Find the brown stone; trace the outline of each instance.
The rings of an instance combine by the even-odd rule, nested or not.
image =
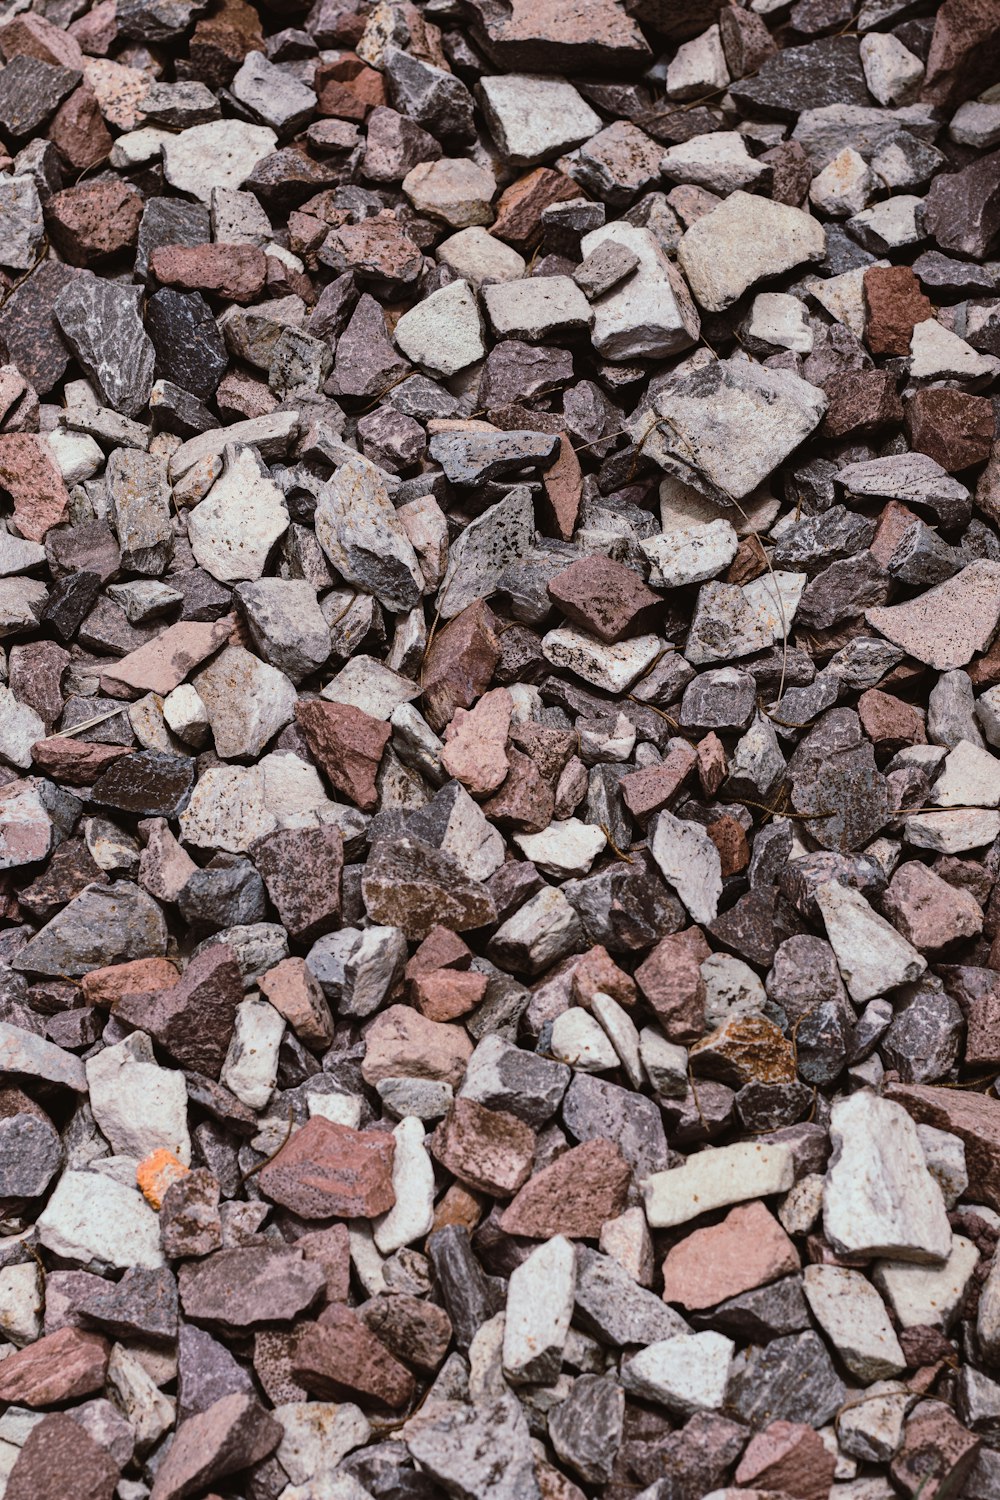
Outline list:
[[[226,618],[210,622],[181,621],[169,626],[153,639],[105,669],[101,676],[102,689],[116,691],[125,688],[141,693],[152,692],[165,696],[183,681],[192,669],[208,658],[228,639],[231,629],[231,620]]]
[[[392,1005],[375,1017],[365,1032],[366,1048],[361,1070],[366,1083],[373,1085],[386,1078],[400,1076],[427,1078],[450,1083],[456,1088],[460,1085],[473,1049],[468,1035],[462,1026],[431,1021],[410,1006]]]
[[[777,54],[780,50],[762,18],[736,5],[727,5],[720,10],[718,20],[722,44],[728,69],[733,80],[743,78],[757,71],[768,58]]]
[[[62,686],[63,675],[71,660],[70,653],[53,641],[39,640],[9,647],[8,656],[8,679],[11,690],[20,701],[33,707],[42,719],[49,731],[62,714],[64,705]]]
[[[513,701],[507,688],[499,687],[484,694],[472,710],[457,708],[445,731],[445,747],[441,755],[441,763],[448,774],[462,782],[473,796],[485,796],[497,789],[508,775],[509,767],[506,746],[513,709]]]
[[[741,539],[735,557],[723,577],[725,583],[742,585],[748,582],[768,571],[768,560],[758,536],[754,535]]]
[[[735,818],[726,815],[707,825],[706,832],[719,851],[723,878],[736,874],[749,864],[750,850],[744,828]]]
[[[631,1179],[631,1169],[615,1144],[603,1138],[595,1138],[564,1152],[550,1164],[531,1176],[501,1215],[500,1226],[504,1233],[537,1239],[547,1239],[557,1234],[572,1238],[598,1240],[604,1222],[620,1215],[625,1208]]]
[[[736,1470],[736,1484],[767,1492],[777,1492],[797,1500],[826,1500],[834,1475],[837,1459],[826,1447],[819,1433],[805,1424],[778,1420],[752,1437]]]
[[[866,313],[865,339],[871,352],[876,356],[887,355],[908,356],[913,328],[918,323],[934,317],[934,310],[929,298],[920,290],[920,284],[914,272],[907,266],[871,266],[864,272],[863,290]]]
[[[530,1174],[536,1142],[535,1132],[521,1119],[504,1111],[491,1110],[470,1099],[458,1098],[431,1138],[431,1150],[446,1170],[472,1188],[499,1196],[511,1196],[522,1186]]]
[[[387,100],[383,75],[365,64],[355,55],[345,52],[335,62],[321,63],[317,69],[313,84],[318,96],[317,113],[322,116],[362,122],[373,108],[386,106]]]
[[[110,1349],[107,1340],[97,1334],[67,1327],[46,1335],[0,1362],[0,1401],[34,1408],[47,1406],[88,1395],[103,1388]]]
[[[82,69],[84,62],[83,52],[77,39],[39,14],[29,13],[16,17],[0,26],[0,51],[7,62],[18,56],[32,57],[56,66],[77,70]]]
[[[228,84],[250,50],[264,50],[264,41],[259,14],[244,0],[225,0],[211,17],[200,19],[194,29],[189,48],[189,58],[194,75],[214,88]]]
[[[147,1032],[180,1065],[218,1079],[232,1036],[237,1008],[243,999],[242,972],[231,947],[218,940],[193,956],[181,977],[168,987],[151,992],[128,991],[111,1000],[115,1017]]]
[[[434,1373],[446,1355],[452,1335],[452,1324],[444,1309],[423,1298],[403,1293],[388,1293],[373,1297],[358,1310],[363,1322],[397,1358],[427,1373]]]
[[[222,1247],[222,1228],[219,1207],[220,1186],[216,1178],[205,1167],[182,1173],[164,1189],[160,1206],[160,1222],[161,1242],[165,1255],[172,1259],[207,1256]]]
[[[995,0],[946,0],[937,11],[920,99],[949,111],[964,101],[977,96],[996,81],[996,60],[1000,46],[1000,4]]]
[[[885,506],[879,516],[875,534],[869,548],[872,555],[883,568],[888,568],[900,544],[907,535],[912,525],[918,519],[913,511],[900,501],[890,501]]]
[[[449,1225],[458,1225],[472,1231],[478,1224],[482,1218],[484,1210],[484,1201],[481,1195],[477,1195],[459,1183],[453,1183],[440,1198],[434,1210],[433,1232]]]
[[[636,1004],[638,993],[635,981],[612,960],[606,948],[596,944],[575,963],[572,976],[572,997],[579,1004],[589,1009],[595,994],[601,993],[609,996],[623,1006],[630,1009]]]
[[[426,718],[433,728],[440,734],[453,717],[456,707],[471,708],[489,686],[500,656],[495,617],[482,600],[472,603],[436,634],[425,655],[421,678]]]
[[[374,812],[378,805],[376,778],[383,753],[392,733],[391,725],[349,704],[318,700],[298,701],[296,708],[296,720],[304,735],[310,752],[332,785],[364,811]]]
[[[295,1241],[295,1248],[301,1250],[306,1260],[318,1263],[326,1278],[325,1297],[328,1302],[347,1302],[350,1290],[350,1238],[347,1224],[333,1224],[321,1229],[307,1232]]]
[[[664,1300],[693,1311],[711,1307],[726,1299],[761,1286],[800,1269],[800,1257],[792,1241],[761,1201],[735,1207],[719,1224],[690,1233],[670,1250],[663,1263]]]
[[[131,994],[140,994],[174,985],[179,978],[176,966],[165,958],[151,957],[92,970],[80,980],[84,1000],[89,1004],[111,1006],[118,999]]]
[[[286,1020],[303,1044],[309,1047],[324,1050],[333,1042],[334,1026],[329,1005],[321,988],[301,957],[288,957],[258,979],[259,988],[270,1003]]]
[[[90,169],[107,158],[113,144],[113,139],[106,127],[95,95],[87,84],[83,83],[61,105],[50,124],[48,135],[70,167],[78,171]]]
[[[926,743],[924,715],[918,708],[878,689],[866,690],[859,698],[857,708],[862,727],[877,749],[894,753],[906,746]]]
[[[797,207],[802,205],[808,193],[813,174],[812,166],[809,157],[800,143],[793,140],[784,140],[761,154],[759,160],[770,167],[772,172],[771,196],[775,202]]]
[[[700,965],[710,954],[711,950],[699,928],[693,927],[679,933],[669,935],[661,940],[636,971],[635,976],[644,997],[652,1007],[670,1041],[686,1043],[696,1041],[703,1035],[705,1027],[705,985],[700,972]]]
[[[775,1023],[758,1014],[732,1015],[721,1025],[690,1049],[691,1066],[700,1076],[712,1078],[738,1088],[750,1082],[774,1083],[790,1083],[796,1080],[796,1065],[794,1048]]]
[[[972,1470],[983,1441],[960,1423],[949,1407],[939,1400],[927,1400],[915,1407],[905,1427],[902,1444],[890,1466],[890,1475],[897,1488],[915,1500],[942,1500],[961,1493],[964,1482]]]
[[[341,1304],[333,1304],[323,1312],[319,1322],[300,1325],[292,1347],[291,1364],[293,1378],[312,1394],[324,1398],[340,1399],[361,1396],[393,1408],[404,1406],[412,1399],[415,1389],[413,1377],[392,1355],[386,1347],[368,1328],[355,1310]]]
[[[1000,975],[993,968],[963,966],[944,967],[939,970],[947,991],[960,1007],[966,1020],[965,1063],[971,1068],[1000,1066]]]
[[[253,858],[283,925],[294,939],[311,940],[340,927],[341,879],[344,859],[342,833],[334,826],[325,826],[320,828],[281,829],[256,842],[252,849]]]
[[[131,747],[102,744],[60,736],[53,736],[32,745],[32,759],[35,766],[46,775],[67,785],[91,786],[104,769],[115,761],[132,753]]]
[[[420,943],[416,951],[406,965],[405,978],[412,983],[421,973],[445,969],[466,970],[471,966],[472,952],[460,936],[444,926],[436,925]]]
[[[0,486],[11,495],[14,505],[14,520],[22,536],[32,541],[41,542],[50,528],[64,520],[69,498],[64,482],[47,450],[33,433],[0,434]]]
[[[445,968],[420,972],[412,981],[413,1000],[422,1015],[434,1021],[443,1022],[454,1020],[474,1009],[484,998],[488,983],[487,975],[481,973]]]
[[[338,275],[349,270],[355,270],[363,279],[379,281],[398,286],[410,285],[419,275],[424,261],[417,244],[405,233],[403,226],[390,213],[330,230],[319,253],[319,259]]]
[[[251,1244],[219,1250],[205,1258],[183,1264],[178,1272],[178,1290],[184,1313],[189,1320],[217,1324],[229,1333],[269,1324],[291,1322],[315,1303],[325,1284],[321,1267],[305,1260],[296,1247],[260,1238]],[[174,1183],[168,1194],[181,1184]]]
[[[685,744],[672,747],[660,765],[648,767],[625,775],[620,784],[621,795],[628,810],[643,826],[649,818],[669,805],[676,796],[697,763],[697,755],[693,748]]]
[[[548,593],[553,602],[571,622],[609,644],[654,628],[663,604],[660,597],[647,587],[633,570],[603,555],[592,554],[575,562],[554,577],[548,584]]]
[[[541,236],[543,210],[551,205],[580,197],[581,191],[578,185],[562,173],[550,168],[539,167],[517,180],[504,190],[496,204],[496,217],[490,232],[523,254],[534,248]]]
[[[542,515],[544,530],[567,542],[572,539],[576,527],[583,490],[583,475],[579,460],[568,434],[557,428],[561,441],[559,451],[554,463],[542,475],[544,500]]]
[[[97,0],[96,4],[86,13],[70,23],[67,31],[79,44],[83,52],[90,57],[105,57],[118,36],[116,0]]]
[[[489,820],[510,825],[520,831],[532,833],[543,831],[552,820],[555,800],[552,786],[542,776],[534,759],[512,748],[507,754],[509,771],[498,792],[482,806]]]
[[[119,1476],[119,1467],[106,1447],[94,1440],[82,1425],[64,1413],[52,1413],[31,1428],[10,1472],[5,1489],[5,1500],[113,1500]]]
[[[76,266],[95,266],[135,246],[144,205],[142,195],[127,183],[108,178],[65,189],[53,195],[46,207],[46,224],[55,243],[66,260]]]
[[[950,884],[918,860],[899,865],[881,901],[884,914],[907,940],[921,952],[936,952],[957,941],[976,936],[982,931],[984,913],[972,894]]]
[[[838,438],[853,434],[866,435],[903,420],[903,407],[897,392],[895,379],[890,371],[873,369],[834,375],[825,380],[823,388],[830,403],[821,429],[823,436]]]
[[[261,1192],[303,1218],[361,1217],[372,1218],[391,1209],[396,1199],[391,1177],[396,1142],[391,1134],[381,1131],[359,1131],[316,1115],[297,1131],[259,1174],[258,1181]]]
[[[975,1183],[977,1198],[996,1211],[1000,1211],[1000,1100],[979,1092],[930,1086],[887,1083],[885,1096],[903,1105],[917,1123],[928,1124],[957,1135],[965,1144],[969,1181]]]
[[[163,1461],[157,1469],[150,1500],[186,1500],[189,1496],[201,1495],[217,1480],[247,1468],[263,1459],[277,1447],[283,1435],[283,1427],[249,1394],[237,1393],[220,1398],[205,1410],[190,1417],[181,1423]]]
[[[211,243],[194,246],[175,244],[155,248],[149,256],[149,267],[152,274],[162,285],[214,294],[228,301],[243,303],[253,301],[263,289],[266,276],[266,256],[260,247],[248,244]]]
[[[989,458],[995,431],[995,418],[991,400],[952,389],[927,389],[918,391],[907,400],[905,412],[906,430],[913,448],[930,456],[950,473],[958,473]]]

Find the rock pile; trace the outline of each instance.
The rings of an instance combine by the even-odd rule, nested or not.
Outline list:
[[[712,0],[312,0],[10,0],[0,17],[0,1497],[34,1500],[1000,1500],[1000,412],[1000,5],[997,0],[753,0],[749,7]]]

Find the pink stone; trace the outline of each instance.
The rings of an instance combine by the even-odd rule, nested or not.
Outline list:
[[[883,898],[883,909],[887,917],[909,942],[922,952],[939,950],[958,940],[976,936],[982,931],[984,919],[983,911],[970,891],[951,885],[919,861],[910,861],[897,869]]]
[[[501,687],[485,693],[472,710],[457,709],[445,732],[445,748],[441,756],[442,765],[449,774],[462,782],[473,796],[485,796],[497,789],[507,776],[509,768],[506,745],[514,702],[508,689]]]
[[[150,691],[164,696],[182,683],[191,670],[209,657],[227,640],[232,628],[232,620],[225,618],[214,622],[181,621],[168,627],[154,639],[123,658],[103,673],[101,683],[103,689],[119,690],[124,687],[142,693]]]
[[[706,1308],[799,1270],[800,1257],[792,1241],[766,1207],[759,1200],[732,1210],[721,1223],[692,1232],[671,1249],[663,1262],[664,1300],[693,1311]]]
[[[752,1438],[736,1470],[735,1478],[738,1485],[749,1485],[760,1490],[780,1492],[796,1500],[826,1500],[834,1475],[836,1459],[827,1449],[818,1432],[805,1424],[776,1421]]]

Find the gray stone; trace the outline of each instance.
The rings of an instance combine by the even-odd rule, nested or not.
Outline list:
[[[822,1340],[814,1331],[776,1339],[761,1347],[751,1347],[734,1358],[727,1402],[731,1415],[757,1429],[765,1428],[773,1421],[801,1422],[819,1428],[831,1420],[847,1398],[847,1391],[836,1371]]]
[[[135,417],[147,406],[153,383],[155,354],[153,345],[143,326],[141,314],[142,289],[88,274],[78,276],[59,293],[53,305],[54,315],[65,338],[106,405],[128,417]]]
[[[530,1435],[522,1408],[514,1396],[509,1393],[479,1405],[453,1408],[447,1413],[416,1424],[404,1434],[404,1440],[415,1461],[449,1493],[463,1500],[542,1500],[535,1474]]]
[[[80,977],[92,969],[144,957],[161,956],[166,952],[167,932],[164,917],[157,903],[137,886],[128,881],[118,881],[110,885],[89,884],[43,927],[15,957],[14,966],[23,971],[60,976]]]
[[[361,458],[343,464],[321,490],[316,511],[316,530],[321,546],[335,568],[349,582],[378,598],[385,608],[399,613],[412,609],[422,597],[424,581],[417,556],[387,494],[379,469]]]

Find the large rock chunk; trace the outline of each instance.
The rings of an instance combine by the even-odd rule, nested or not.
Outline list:
[[[985,559],[977,559],[950,578],[905,603],[868,609],[865,617],[872,626],[896,645],[938,671],[946,671],[965,666],[975,654],[987,648],[1000,622],[1000,563]]]
[[[118,881],[111,885],[89,884],[45,926],[15,957],[15,967],[28,972],[78,978],[93,969],[117,962],[164,955],[167,947],[167,928],[158,903],[130,881]]]
[[[592,340],[595,350],[605,359],[624,362],[635,359],[667,358],[697,342],[701,324],[684,281],[651,230],[619,220],[582,236],[581,251],[587,257],[602,245],[621,247],[638,258],[637,267],[626,279],[595,302]]]
[[[802,210],[737,190],[724,199],[719,206],[693,223],[679,243],[678,260],[698,304],[708,312],[723,312],[759,281],[783,274],[801,265],[822,260],[827,240],[821,224]]]
[[[317,539],[333,565],[347,581],[375,596],[385,608],[397,613],[411,610],[420,600],[425,583],[415,551],[389,498],[377,467],[363,460],[355,459],[343,464],[320,491],[315,518]]]
[[[55,299],[53,310],[63,335],[106,405],[128,417],[135,417],[147,406],[153,385],[155,356],[154,347],[143,326],[141,314],[142,289],[91,275],[77,277],[64,288]]]

